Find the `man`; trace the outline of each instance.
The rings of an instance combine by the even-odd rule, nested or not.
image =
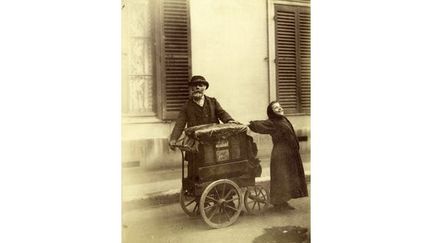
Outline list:
[[[189,83],[189,91],[190,97],[180,111],[169,140],[170,148],[174,150],[174,146],[181,135],[185,126],[189,127],[206,124],[215,123],[219,123],[219,120],[225,123],[237,123],[221,106],[215,98],[209,97],[204,94],[210,85],[203,76],[196,75],[192,77]]]

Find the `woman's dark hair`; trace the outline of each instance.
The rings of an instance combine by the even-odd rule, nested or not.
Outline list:
[[[275,113],[272,108],[272,105],[276,103],[277,103],[279,102],[275,100],[275,101],[270,102],[270,103],[267,108],[267,115],[269,119],[275,119],[280,118],[284,117],[280,115]]]

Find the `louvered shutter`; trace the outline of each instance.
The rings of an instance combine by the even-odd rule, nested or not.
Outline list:
[[[310,113],[311,96],[310,93],[310,51],[311,47],[310,30],[310,12],[309,8],[298,8],[298,15],[299,26],[298,30],[299,32],[300,62],[300,100],[301,108],[300,112],[305,113]]]
[[[188,82],[191,76],[190,31],[189,8],[188,0],[163,0],[161,8],[161,17],[162,27],[161,32],[162,36],[161,40],[161,66],[162,92],[163,96],[162,103],[162,119],[175,119],[180,109],[188,97]]]
[[[277,98],[287,114],[300,113],[310,113],[310,26],[309,9],[304,7],[298,7],[282,5],[275,5],[275,23],[276,71],[277,93]]]

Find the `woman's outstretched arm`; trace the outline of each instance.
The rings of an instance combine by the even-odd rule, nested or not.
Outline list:
[[[264,134],[272,134],[274,131],[274,125],[272,121],[270,120],[256,120],[254,121],[250,121],[249,125],[247,126],[254,132]]]

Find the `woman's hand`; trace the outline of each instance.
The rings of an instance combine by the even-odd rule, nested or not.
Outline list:
[[[235,124],[241,125],[243,124],[239,122],[234,120],[231,120],[226,123]]]

